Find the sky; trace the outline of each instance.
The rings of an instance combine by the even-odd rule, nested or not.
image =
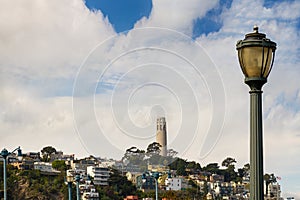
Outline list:
[[[252,31],[254,24],[269,38],[277,43],[275,62],[267,83],[263,88],[264,159],[264,171],[281,177],[282,193],[283,197],[292,196],[300,200],[299,168],[300,160],[300,88],[299,83],[300,67],[300,1],[286,0],[219,0],[121,0],[85,0],[28,0],[1,1],[0,13],[0,147],[12,150],[20,145],[24,152],[39,151],[44,147],[50,145],[66,153],[75,153],[78,158],[90,155],[120,159],[128,147],[135,146],[143,150],[155,140],[156,117],[166,116],[168,136],[168,148],[175,149],[180,157],[200,162],[202,166],[211,162],[221,163],[228,156],[236,158],[238,168],[249,162],[249,88],[244,83],[244,78],[237,59],[236,42]]]

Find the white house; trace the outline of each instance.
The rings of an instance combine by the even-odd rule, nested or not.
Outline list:
[[[93,177],[93,183],[96,185],[101,185],[103,186],[108,185],[108,180],[110,176],[110,170],[107,168],[94,166],[91,166],[87,167],[87,175]]]
[[[181,190],[182,188],[182,178],[167,178],[165,181],[165,182],[166,187],[167,185],[166,190]]]
[[[59,173],[61,172],[52,168],[52,164],[51,163],[43,162],[34,162],[34,169],[36,170],[40,170],[41,172],[54,173]]]
[[[95,188],[91,188],[93,189],[90,189],[90,191],[87,191],[83,192],[82,199],[83,200],[99,200],[99,193],[95,191],[97,190]]]

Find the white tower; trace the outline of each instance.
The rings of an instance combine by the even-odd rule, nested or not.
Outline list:
[[[166,122],[165,117],[161,117],[157,119],[157,127],[156,138],[156,142],[160,144],[161,145],[161,149],[160,154],[162,156],[167,156],[167,139]]]

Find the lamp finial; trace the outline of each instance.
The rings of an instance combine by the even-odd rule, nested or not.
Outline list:
[[[258,26],[256,25],[254,25],[253,29],[254,33],[258,33]]]

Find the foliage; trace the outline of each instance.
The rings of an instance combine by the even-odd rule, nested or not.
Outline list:
[[[156,155],[160,153],[161,149],[160,150],[161,146],[159,143],[155,142],[154,142],[150,144],[149,144],[147,148],[147,154],[154,155],[152,154],[156,154]]]
[[[224,180],[225,182],[236,181],[237,175],[237,173],[235,171],[235,166],[233,165],[229,165],[227,169],[223,170],[222,171],[221,169],[219,173],[224,176]]]
[[[236,163],[236,160],[234,158],[228,157],[222,162],[222,166],[224,166],[228,168],[228,167],[234,163]]]
[[[204,193],[199,190],[195,188],[189,188],[189,189],[178,191],[174,191],[170,190],[166,191],[161,191],[159,194],[159,198],[164,198],[177,200],[178,199],[182,200],[199,199],[203,199],[204,195]],[[150,195],[147,196],[151,197]]]
[[[267,172],[264,176],[265,184],[265,192],[268,196],[268,188],[269,184],[274,183],[278,182],[277,181],[275,176],[273,175],[275,174],[267,174]]]
[[[161,146],[158,142],[154,142],[150,144],[149,144],[146,151],[144,150],[138,149],[137,147],[133,146],[126,150],[126,151],[122,159],[122,160],[126,160],[129,162],[127,166],[134,166],[139,167],[140,171],[146,170],[148,164],[153,165],[166,165],[174,161],[174,158],[171,156],[163,156],[159,155]],[[173,150],[170,154],[171,154],[175,155],[177,152]]]
[[[8,192],[7,190],[8,199],[37,199],[37,197],[42,200],[51,199],[66,199],[67,195],[67,187],[64,183],[64,173],[57,176],[50,176],[41,174],[39,170],[18,170],[10,165],[8,165],[7,178],[7,184]]]
[[[213,174],[220,174],[219,166],[218,163],[211,163],[207,165],[208,166],[203,167],[203,171],[205,171],[209,172]]]
[[[250,171],[250,165],[245,163],[244,167],[235,170],[236,159],[228,157],[220,164],[226,168],[220,169],[219,163],[210,163],[203,167],[198,163],[194,161],[190,161],[177,157],[172,157],[178,153],[173,150],[165,157],[159,155],[160,149],[160,145],[156,142],[149,144],[146,151],[139,149],[134,146],[126,150],[123,159],[129,161],[128,165],[138,165],[142,169],[146,169],[148,163],[157,164],[168,163],[170,170],[175,171],[177,176],[187,176],[191,174],[196,174],[200,171],[207,175],[212,174],[224,175],[224,180],[228,182],[233,181],[237,182],[242,181],[244,177],[249,177]],[[8,195],[9,199],[38,199],[64,199],[68,199],[68,189],[65,183],[65,171],[67,168],[64,161],[56,160],[52,162],[52,167],[63,172],[56,176],[43,175],[39,170],[18,170],[11,165],[8,165]],[[96,187],[102,200],[111,200],[109,199],[120,200],[129,195],[137,195],[141,198],[146,197],[155,197],[155,191],[145,192],[138,191],[136,187],[124,176],[117,170],[112,169],[108,186]],[[193,187],[180,191],[164,191],[160,190],[159,194],[159,198],[182,199],[204,199],[208,191],[208,184],[206,180],[201,188],[192,179],[187,183]],[[49,146],[42,149],[43,159],[49,161],[51,154],[57,153],[54,147]],[[269,184],[276,182],[276,177],[272,174],[265,174],[264,178],[266,185],[266,189]],[[72,198],[76,199],[76,194],[75,184],[72,187]],[[3,173],[0,173],[0,185],[3,189]],[[0,170],[3,171],[3,164],[0,160]],[[166,175],[162,178],[166,179]]]
[[[238,182],[242,181],[243,177],[248,177],[250,174],[250,164],[248,163],[246,164],[245,164],[243,168],[239,168],[238,170],[236,179]]]
[[[176,158],[169,166],[171,170],[176,170],[176,175],[181,176],[187,176],[188,174],[192,174],[200,171],[201,170],[201,166],[200,164],[195,162],[196,161],[188,161],[181,158]]]
[[[51,154],[55,154],[56,153],[56,149],[54,147],[50,146],[48,146],[44,147],[41,151],[42,155],[42,161],[47,162],[50,160],[50,156]]]
[[[133,146],[133,147],[130,148],[126,150],[126,151],[122,159],[124,160],[125,159],[130,162],[128,163],[131,165],[146,165],[145,160],[144,162],[145,155],[145,151],[143,150],[138,149],[138,148]]]
[[[108,181],[109,182],[109,186],[96,186],[96,189],[99,194],[101,200],[110,200],[112,199],[117,200],[121,200],[128,195],[134,195],[138,194],[138,192],[135,186],[129,181],[128,181],[126,177],[121,175],[121,172],[115,169],[112,169],[110,177]]]
[[[167,151],[167,155],[170,157],[174,157],[179,153],[173,149],[168,149]]]
[[[65,161],[61,160],[56,160],[52,162],[52,168],[53,168],[60,171],[66,171],[67,169],[67,164],[66,166]]]
[[[188,169],[191,171],[198,171],[196,170],[200,171],[201,169],[201,165],[200,164],[195,162],[196,161],[190,161],[192,162],[188,162],[187,166],[187,170]]]
[[[176,175],[181,176],[185,176],[187,175],[186,168],[186,167],[188,163],[186,160],[180,158],[176,158],[176,160],[169,165],[170,169],[172,170],[176,170]]]
[[[123,197],[126,197],[127,195],[134,194],[136,190],[136,187],[124,176],[122,176],[118,170],[112,169],[112,174],[111,172],[110,177],[108,181],[110,186],[114,187],[119,195]]]

